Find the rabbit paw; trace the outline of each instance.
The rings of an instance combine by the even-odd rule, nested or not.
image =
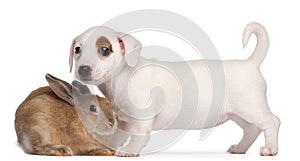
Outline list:
[[[112,150],[107,148],[105,149],[95,149],[88,152],[88,155],[97,156],[112,156],[116,153]]]
[[[70,147],[65,145],[47,145],[43,146],[39,146],[34,148],[36,154],[42,155],[46,155],[61,156],[69,156],[73,155],[73,153]]]

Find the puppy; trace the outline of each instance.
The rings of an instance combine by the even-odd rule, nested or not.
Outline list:
[[[228,152],[234,154],[245,153],[262,131],[265,137],[265,144],[260,150],[260,155],[266,156],[278,154],[278,134],[280,123],[280,119],[270,111],[266,96],[266,83],[259,69],[266,55],[269,45],[269,41],[267,33],[262,25],[253,22],[247,25],[243,34],[243,46],[247,45],[250,35],[254,33],[257,38],[256,48],[250,58],[246,60],[230,60],[226,61],[210,60],[197,60],[185,62],[170,62],[154,60],[150,60],[140,57],[141,43],[130,35],[117,32],[109,28],[98,26],[89,29],[74,39],[71,46],[70,57],[70,72],[72,68],[75,58],[75,77],[85,83],[97,85],[101,91],[111,102],[120,122],[121,129],[129,133],[130,140],[127,145],[121,146],[125,139],[118,139],[114,145],[118,147],[117,156],[137,156],[149,139],[149,134],[152,130],[171,129],[202,129],[214,127],[230,120],[236,122],[244,131],[243,137],[239,143],[229,147]],[[214,71],[220,71],[220,77],[211,78]],[[223,81],[223,86],[216,86],[214,82]],[[153,91],[155,86],[160,87],[159,92]],[[116,138],[121,138],[122,134],[118,133]],[[210,111],[214,111],[212,116]]]

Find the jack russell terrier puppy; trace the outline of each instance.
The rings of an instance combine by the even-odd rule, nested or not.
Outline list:
[[[117,149],[116,155],[121,156],[138,156],[141,150],[146,146],[149,139],[149,135],[152,130],[171,129],[202,129],[211,128],[221,124],[229,120],[236,122],[243,130],[244,134],[240,142],[229,147],[228,152],[234,154],[238,154],[245,153],[262,131],[264,134],[265,140],[265,144],[260,150],[260,155],[267,156],[273,156],[277,154],[278,150],[278,134],[280,123],[280,119],[270,111],[267,100],[266,93],[266,83],[259,69],[259,68],[265,57],[269,46],[269,41],[267,33],[262,25],[253,22],[248,24],[245,29],[243,35],[243,42],[244,48],[247,44],[250,36],[254,33],[257,38],[257,42],[256,47],[251,57],[246,60],[228,60],[224,61],[214,60],[198,60],[183,62],[171,62],[146,59],[140,56],[141,48],[141,43],[133,37],[128,34],[117,32],[109,28],[101,26],[93,27],[76,37],[72,42],[69,63],[71,72],[73,64],[73,60],[75,60],[75,77],[85,83],[97,85],[101,91],[111,102],[120,122],[120,128],[130,134],[123,139],[118,139],[114,145]],[[213,106],[211,106],[213,99],[213,92],[218,92],[213,86],[211,74],[207,67],[209,65],[210,69],[216,69],[221,63],[222,67],[224,86],[224,97],[221,112],[216,113],[217,117],[213,124],[206,124],[206,117]],[[194,106],[187,101],[182,105],[182,90],[186,90],[185,95],[190,96],[196,95],[184,86],[180,86],[180,84],[172,72],[179,72],[181,77],[185,78],[187,82],[192,79],[190,75],[185,74],[186,65],[188,65],[193,75],[196,84],[193,88],[198,91],[198,95],[190,98],[199,100],[196,109],[190,109]],[[193,120],[188,127],[175,120],[181,110],[192,111],[190,116],[185,117],[193,117]],[[151,89],[156,86],[160,86],[164,95],[158,94],[151,95]],[[159,103],[160,97],[164,97],[164,103]],[[130,135],[130,140],[127,144],[123,144]],[[171,72],[167,70],[163,67],[171,68]],[[121,133],[115,136],[122,138]]]

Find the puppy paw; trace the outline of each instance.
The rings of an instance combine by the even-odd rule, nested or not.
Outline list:
[[[125,153],[121,152],[117,154],[116,155],[116,156],[121,157],[138,157],[139,155],[140,154],[129,153]]]
[[[261,147],[260,150],[260,155],[263,156],[273,156],[277,155],[278,151],[277,148],[275,148],[271,146],[263,146],[265,147]]]
[[[235,145],[231,145],[229,149],[228,148],[227,153],[234,154],[243,154],[247,153],[243,150],[239,149],[238,145],[234,144]]]
[[[127,152],[124,148],[120,148],[115,152],[115,156],[122,157],[137,157],[140,155],[137,153],[131,153]]]

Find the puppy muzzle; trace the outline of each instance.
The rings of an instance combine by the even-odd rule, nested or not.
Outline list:
[[[86,65],[82,65],[78,68],[78,72],[80,79],[80,80],[87,81],[91,80],[92,78],[91,79],[92,72],[92,68],[90,66]]]

